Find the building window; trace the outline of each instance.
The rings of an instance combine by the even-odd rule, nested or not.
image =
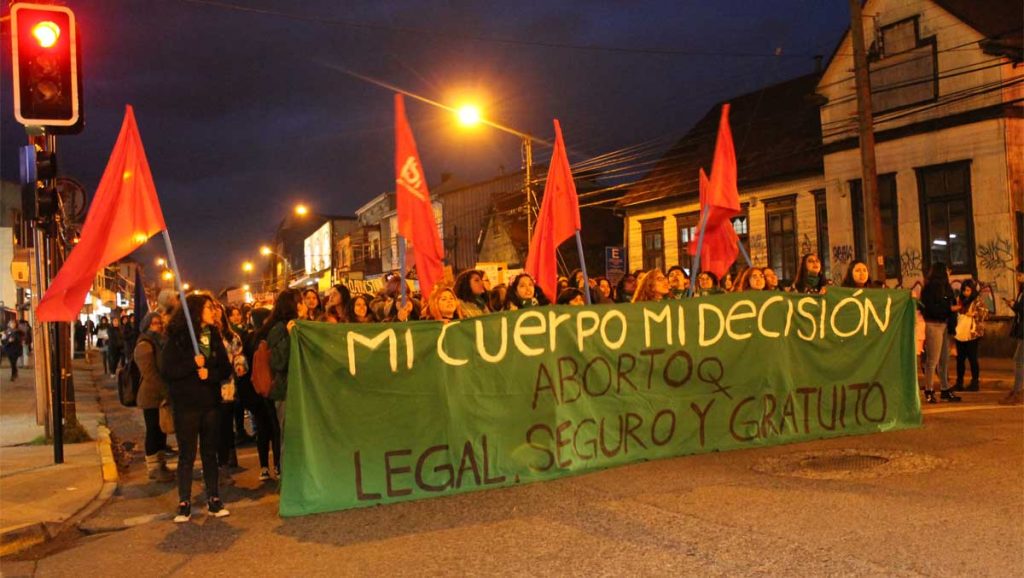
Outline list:
[[[641,221],[642,239],[642,255],[643,269],[646,271],[656,268],[665,269],[663,219],[655,219],[657,220]]]
[[[828,220],[826,194],[824,189],[820,189],[812,192],[815,200],[815,214],[817,246],[817,252],[822,264],[822,270],[826,276],[831,276],[831,259],[828,228]]]
[[[699,222],[699,213],[690,213],[692,214],[678,215],[675,216],[678,232],[678,263],[689,275],[692,270],[692,262],[693,258],[689,253],[689,249],[690,243],[695,242],[697,237]]]
[[[917,168],[917,178],[921,201],[923,264],[928,269],[934,262],[944,262],[957,274],[975,274],[971,199],[970,160],[948,164]]]
[[[749,232],[749,226],[748,205],[741,205],[742,214],[736,216],[731,218],[732,224],[742,250],[730,268],[729,272],[734,280],[741,271],[747,267],[747,262],[743,255],[744,250],[749,257],[750,253]]]
[[[917,16],[881,27],[873,59],[869,64],[873,108],[876,113],[894,110],[926,102],[934,101],[938,95],[937,44],[935,35],[921,39]]]
[[[798,262],[796,236],[796,225],[795,202],[794,198],[787,199],[765,203],[768,256],[768,264],[776,273],[782,283],[788,284],[794,279]]]
[[[877,176],[879,200],[879,207],[881,215],[886,274],[886,278],[899,278],[901,274],[900,264],[898,202],[895,172]],[[850,192],[853,222],[855,259],[868,263],[867,224],[864,195],[860,179],[850,181]]]

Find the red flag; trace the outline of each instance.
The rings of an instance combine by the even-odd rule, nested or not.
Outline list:
[[[416,267],[422,294],[425,298],[431,294],[434,284],[443,278],[443,248],[439,234],[428,189],[411,129],[406,118],[403,95],[395,94],[396,131],[396,154],[395,158],[398,231],[411,246],[406,253],[412,255]]]
[[[557,271],[556,250],[559,245],[581,228],[577,194],[565,148],[559,122],[555,118],[554,125],[556,138],[548,173],[541,208],[531,242],[525,270],[534,278],[536,283],[553,303],[557,298]]]
[[[119,135],[92,202],[77,245],[72,251],[38,305],[36,312],[40,321],[73,321],[78,315],[96,275],[101,269],[129,254],[147,242],[150,237],[166,228],[155,187],[136,123],[132,107],[128,105]]]
[[[697,239],[687,247],[691,255],[696,255],[699,243],[702,251],[700,263],[701,270],[710,271],[720,278],[728,271],[738,255],[738,239],[730,219],[741,212],[737,182],[737,166],[734,147],[728,119],[730,104],[723,104],[710,181],[700,170],[700,194],[702,219],[706,216],[703,244],[699,242],[701,234],[699,227]]]

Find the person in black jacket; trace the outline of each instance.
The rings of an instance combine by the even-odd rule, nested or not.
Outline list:
[[[200,353],[195,355],[185,316],[185,307],[176,309],[169,323],[166,344],[160,355],[160,373],[167,383],[173,408],[176,434],[179,444],[179,459],[177,473],[179,501],[175,523],[187,522],[191,515],[191,488],[197,441],[199,445],[210,516],[221,517],[229,514],[219,497],[218,486],[218,445],[221,396],[221,383],[229,378],[232,368],[221,337],[215,325],[217,309],[209,295],[188,295],[186,304],[198,341]]]
[[[941,391],[941,399],[951,402],[958,402],[962,400],[949,387],[948,368],[950,340],[949,330],[950,320],[960,308],[956,303],[955,295],[949,281],[949,271],[945,263],[937,262],[932,265],[927,281],[922,290],[920,299],[922,312],[925,322],[925,398],[928,403],[936,403],[933,386],[935,373],[938,374]]]
[[[1015,376],[1013,388],[1007,396],[999,402],[1005,405],[1019,405],[1024,403],[1024,261],[1018,264],[1016,275],[1016,280],[1018,284],[1018,291],[1014,301],[1004,299],[1005,303],[1013,310],[1014,318],[1010,334],[1016,343],[1014,358],[1015,364]]]

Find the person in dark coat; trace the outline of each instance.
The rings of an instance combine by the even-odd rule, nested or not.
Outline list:
[[[139,370],[141,379],[136,401],[138,406],[143,412],[145,427],[145,455],[147,471],[149,479],[158,482],[169,482],[174,480],[174,474],[167,468],[164,450],[167,439],[159,424],[159,406],[168,398],[168,387],[158,370],[158,360],[165,341],[163,316],[156,312],[150,312],[142,321],[143,334],[138,338],[133,354],[133,358]]]
[[[3,356],[7,358],[11,364],[11,379],[12,381],[18,378],[18,361],[23,352],[24,335],[19,328],[17,320],[11,320],[8,324],[8,328],[2,333],[2,348]]]
[[[922,290],[920,299],[921,309],[925,322],[925,398],[927,403],[936,403],[933,386],[935,375],[938,375],[941,392],[941,399],[951,402],[958,402],[962,399],[953,392],[948,382],[948,368],[950,341],[949,328],[951,318],[955,320],[955,314],[960,308],[956,303],[956,298],[949,281],[949,271],[945,263],[937,262],[932,265],[927,281]]]
[[[177,475],[179,501],[175,523],[188,522],[191,516],[192,475],[198,442],[202,464],[209,515],[217,517],[229,515],[219,496],[218,483],[218,442],[220,424],[221,384],[230,377],[232,369],[223,341],[215,325],[218,310],[208,294],[189,295],[186,302],[188,313],[198,341],[199,355],[195,355],[185,314],[186,307],[179,307],[174,311],[167,330],[167,340],[159,359],[160,374],[168,384],[168,389],[173,408],[176,434],[179,444],[179,457]]]
[[[1010,335],[1015,342],[1014,365],[1014,384],[1012,389],[1006,397],[1000,400],[1001,405],[1019,405],[1024,403],[1024,262],[1017,264],[1016,279],[1018,285],[1016,298],[1012,301],[1004,299],[1005,303],[1013,310],[1014,318]]]

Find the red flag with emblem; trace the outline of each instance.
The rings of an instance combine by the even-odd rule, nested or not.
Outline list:
[[[395,159],[398,232],[412,246],[406,253],[413,256],[422,295],[426,298],[431,294],[433,286],[443,278],[443,249],[428,189],[411,129],[406,118],[403,95],[395,94],[396,133],[396,154]]]
[[[73,249],[38,305],[36,313],[40,321],[72,321],[77,318],[97,273],[110,264],[126,256],[147,242],[150,237],[166,229],[165,223],[132,108],[128,105],[119,135],[92,202],[77,245]]]
[[[559,123],[556,118],[554,125],[556,138],[548,173],[541,208],[531,242],[525,270],[534,278],[536,283],[553,303],[557,298],[557,270],[556,251],[558,246],[581,228],[577,194]]]

